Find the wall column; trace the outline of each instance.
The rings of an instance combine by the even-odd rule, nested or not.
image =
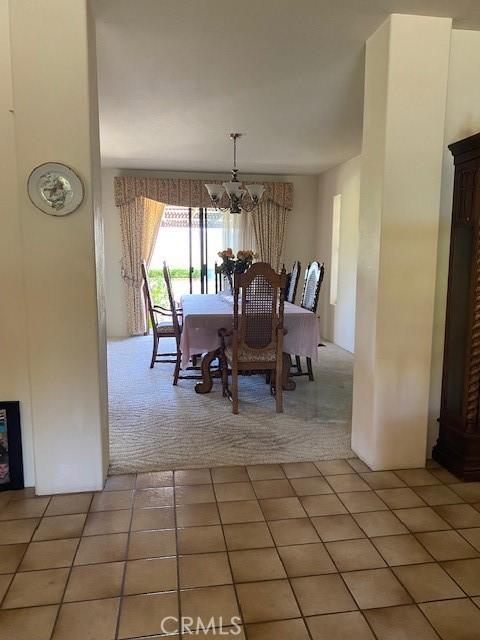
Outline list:
[[[429,390],[440,195],[451,26],[451,19],[394,14],[368,39],[366,52],[364,119],[360,205],[360,231],[357,285],[356,338],[352,432],[352,449],[373,469],[424,466],[426,454]]]
[[[21,238],[12,238],[19,249],[23,274],[30,391],[36,490],[40,494],[101,489],[108,462],[105,329],[102,281],[102,226],[99,207],[99,148],[94,27],[87,0],[14,0],[10,2],[11,53],[18,203],[17,218],[20,222]],[[85,184],[85,198],[79,209],[69,216],[58,218],[44,214],[32,205],[27,194],[27,179],[33,168],[47,161],[63,162],[75,169]]]

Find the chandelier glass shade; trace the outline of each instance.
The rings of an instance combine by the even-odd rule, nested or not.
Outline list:
[[[265,190],[263,184],[248,184],[244,186],[238,179],[238,170],[236,166],[236,147],[237,139],[243,134],[237,133],[231,133],[230,137],[233,141],[234,148],[233,161],[232,178],[229,182],[225,182],[221,184],[211,183],[205,185],[213,204],[215,208],[235,214],[243,212],[251,212],[259,203]],[[220,207],[220,203],[226,192],[229,202],[229,207]],[[244,199],[248,192],[251,202],[247,203]]]

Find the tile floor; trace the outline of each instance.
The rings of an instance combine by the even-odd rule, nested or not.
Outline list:
[[[181,616],[216,621],[217,628],[196,636],[263,640],[478,640],[480,636],[480,483],[464,484],[433,463],[426,469],[371,473],[358,459],[330,461],[144,473],[109,477],[102,493],[35,497],[31,490],[0,494],[0,637],[4,640],[129,640],[135,638],[192,637],[188,632],[179,637],[177,619]],[[237,615],[242,627],[229,626]]]

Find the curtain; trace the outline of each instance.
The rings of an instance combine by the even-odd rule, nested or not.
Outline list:
[[[250,213],[232,214],[227,211],[223,215],[223,244],[222,249],[231,248],[235,253],[241,250],[249,250],[257,251],[257,247],[253,225],[252,214]]]
[[[141,335],[145,333],[147,328],[147,322],[143,297],[143,280],[141,270],[141,263],[143,259],[149,266],[162,218],[165,204],[143,197],[137,197],[132,200],[120,206],[120,217],[122,241],[122,276],[126,285],[127,313],[127,327],[130,335]]]
[[[251,213],[256,243],[257,250],[260,260],[269,263],[278,273],[282,259],[288,211],[289,210],[270,200],[266,199],[261,201],[257,208]]]

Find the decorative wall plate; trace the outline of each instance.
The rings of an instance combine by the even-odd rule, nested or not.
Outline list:
[[[82,202],[84,195],[84,190],[82,182],[78,175],[69,167],[60,163],[49,162],[36,167],[29,176],[28,183],[28,194],[33,204],[43,212],[55,216],[65,216],[76,210]]]

